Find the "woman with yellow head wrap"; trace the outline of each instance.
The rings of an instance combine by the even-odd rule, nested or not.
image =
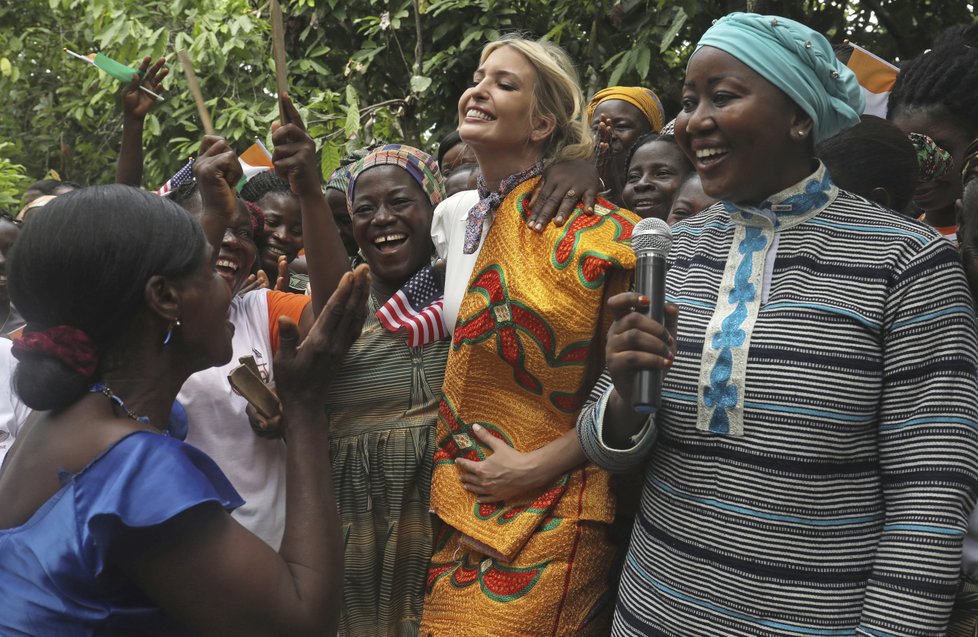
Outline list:
[[[599,172],[609,190],[607,194],[608,199],[620,205],[621,192],[624,184],[625,162],[629,150],[639,137],[661,129],[665,120],[664,110],[658,97],[652,90],[642,87],[614,86],[598,91],[588,104],[588,118],[599,142],[598,155]]]

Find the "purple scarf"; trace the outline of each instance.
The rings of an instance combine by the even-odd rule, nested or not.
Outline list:
[[[482,236],[484,222],[488,215],[495,211],[508,194],[517,186],[527,180],[541,174],[543,170],[543,162],[537,162],[524,170],[509,176],[502,181],[497,191],[490,192],[482,175],[477,178],[477,187],[480,199],[468,213],[463,250],[463,254],[474,254],[480,243]]]

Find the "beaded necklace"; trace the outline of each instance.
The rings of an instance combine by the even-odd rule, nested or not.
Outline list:
[[[162,430],[161,434],[181,440],[185,440],[188,430],[188,419],[185,409],[178,401],[174,401],[170,415],[168,427]],[[138,415],[129,408],[120,397],[113,392],[104,382],[96,382],[89,387],[88,392],[93,393],[101,393],[107,397],[132,420],[149,425],[151,424],[148,417]]]

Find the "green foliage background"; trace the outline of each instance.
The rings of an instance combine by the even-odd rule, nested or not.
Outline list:
[[[749,9],[796,18],[825,33],[834,42],[850,39],[889,59],[906,59],[923,51],[944,27],[974,21],[973,3],[959,0],[784,0],[283,0],[291,92],[321,149],[323,175],[328,175],[346,151],[374,140],[401,141],[430,148],[456,124],[456,101],[476,65],[482,44],[501,33],[516,31],[546,37],[564,46],[578,63],[586,93],[617,83],[653,87],[674,114],[683,67],[695,40],[713,20],[730,11]],[[216,129],[241,151],[257,138],[267,141],[269,124],[277,117],[267,0],[23,0],[0,4],[0,207],[15,207],[26,184],[54,169],[64,178],[84,184],[112,182],[121,129],[119,83],[63,53],[65,47],[84,53],[99,51],[134,66],[144,55],[166,55],[171,72],[165,83],[167,99],[148,116],[145,133],[145,186],[156,187],[197,151],[202,130],[175,52],[185,47],[191,53]]]

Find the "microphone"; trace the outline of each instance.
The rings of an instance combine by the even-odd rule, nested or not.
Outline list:
[[[648,316],[661,324],[664,320],[666,259],[672,244],[672,233],[667,223],[660,218],[651,217],[643,219],[634,227],[631,241],[631,245],[637,260],[635,271],[635,287],[637,292],[648,297],[650,301]],[[661,396],[662,370],[658,369],[639,370],[635,377],[632,398],[633,409],[639,413],[654,413],[660,406]]]

